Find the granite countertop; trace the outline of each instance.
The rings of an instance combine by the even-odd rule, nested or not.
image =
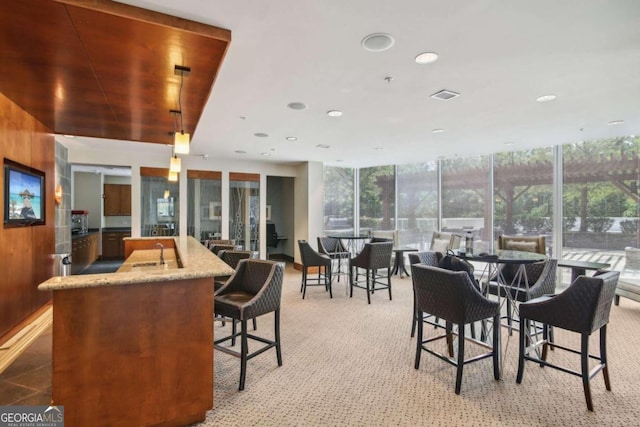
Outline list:
[[[102,232],[126,232],[131,233],[131,227],[104,227],[106,228],[102,228]]]
[[[72,240],[79,238],[88,236],[92,235],[97,234],[100,232],[98,229],[90,229],[85,233],[73,233],[71,234]]]
[[[116,286],[141,283],[147,283],[194,279],[206,277],[228,276],[233,274],[234,270],[191,236],[185,237],[173,237],[176,246],[175,250],[184,268],[170,269],[145,269],[129,272],[83,275],[74,275],[62,277],[53,277],[42,283],[37,288],[42,291],[60,290],[106,286]],[[156,240],[157,236],[147,238],[134,238],[134,240]]]

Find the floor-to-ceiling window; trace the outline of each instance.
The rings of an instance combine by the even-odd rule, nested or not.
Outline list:
[[[209,239],[221,239],[221,218],[222,214],[221,191],[221,172],[188,170],[187,173],[188,180],[187,185],[188,201],[187,224],[187,234],[203,241]]]
[[[564,216],[563,235],[563,258],[610,263],[614,269],[621,270],[625,265],[626,248],[638,248],[640,242],[638,233],[639,203],[640,138],[632,136],[563,145],[563,212]]]
[[[397,166],[397,207],[399,242],[400,246],[409,246],[428,251],[433,231],[438,231],[438,162],[433,162],[402,165]]]
[[[352,197],[351,188],[360,187],[354,209],[359,215],[361,233],[366,234],[367,230],[398,229],[401,244],[426,249],[432,231],[438,229],[464,234],[471,232],[475,239],[474,250],[483,251],[495,247],[495,238],[501,234],[530,235],[545,235],[547,255],[557,258],[610,263],[612,269],[621,270],[636,261],[635,268],[640,269],[640,231],[638,225],[640,214],[640,137],[629,136],[550,147],[496,153],[491,155],[440,160],[440,172],[436,162],[423,164],[419,163],[398,166],[394,175],[394,166],[371,167],[349,172],[342,181],[336,179],[335,168],[326,168],[332,172],[325,174],[325,208],[338,206],[342,188],[346,187],[346,197]],[[558,200],[562,193],[562,218],[560,218],[560,202],[555,213],[552,201]],[[569,272],[562,270],[562,285],[569,281]],[[563,159],[562,164],[554,165],[554,153]],[[350,178],[359,175],[358,185],[353,186]],[[554,183],[554,170],[560,170],[558,181]],[[441,178],[440,195],[438,191],[438,171]]]
[[[553,154],[552,147],[528,150],[496,153],[494,157],[494,238],[502,234],[511,235],[544,235],[547,250],[547,254],[551,255],[552,239]]]
[[[491,228],[491,188],[489,174],[490,156],[478,156],[464,158],[446,159],[441,162],[442,172],[442,219],[441,230],[453,232],[463,235],[471,233],[474,239],[474,251],[485,251],[490,247],[493,234]]]
[[[145,167],[141,169],[141,236],[172,236],[177,235],[179,227],[179,185],[178,181],[174,182],[167,181],[168,170],[161,168],[149,168]]]
[[[230,179],[229,183],[230,189],[229,197],[230,201],[229,219],[230,223],[230,238],[235,240],[236,245],[241,246],[244,250],[259,251],[260,193],[260,176],[256,174],[230,173]]]
[[[392,230],[396,229],[395,218],[395,170],[394,166],[377,166],[379,167],[364,168],[359,170],[359,229],[361,235],[366,235],[375,230]]]
[[[330,167],[324,167],[324,233],[327,235],[351,235],[354,231],[354,169],[350,168]]]

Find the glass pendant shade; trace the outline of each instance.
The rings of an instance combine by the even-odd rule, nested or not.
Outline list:
[[[174,136],[174,154],[189,154],[190,146],[189,141],[190,143],[190,134],[182,132],[176,132]]]
[[[168,177],[168,181],[171,182],[177,182],[178,180],[178,173],[173,171],[170,171]]]
[[[171,159],[170,166],[170,172],[180,172],[181,168],[181,159],[178,157],[174,155]]]

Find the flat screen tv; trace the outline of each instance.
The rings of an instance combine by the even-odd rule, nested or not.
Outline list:
[[[34,225],[45,225],[45,173],[43,172],[4,158],[4,227],[12,227]]]

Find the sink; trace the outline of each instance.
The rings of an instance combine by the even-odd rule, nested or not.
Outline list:
[[[160,264],[157,262],[151,261],[147,261],[149,262],[141,262],[133,263],[131,266],[132,268],[137,267],[143,267],[156,266]]]
[[[167,270],[176,267],[172,267],[169,262],[165,262],[165,264],[160,264],[159,262],[149,261],[147,262],[137,262],[130,264],[130,271],[152,271]]]

